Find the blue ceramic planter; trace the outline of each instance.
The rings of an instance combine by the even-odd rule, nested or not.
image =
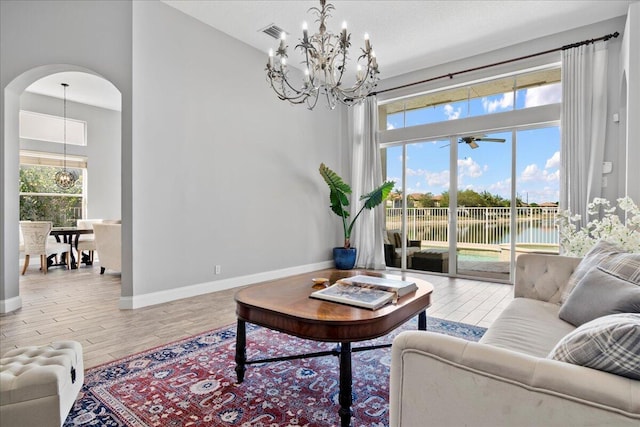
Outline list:
[[[344,270],[348,270],[352,269],[355,265],[357,252],[356,248],[335,247],[333,250],[333,255],[335,263],[337,269]]]

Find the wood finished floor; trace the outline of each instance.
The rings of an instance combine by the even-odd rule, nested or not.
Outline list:
[[[11,313],[0,315],[0,355],[15,347],[46,344],[58,340],[77,340],[83,347],[85,368],[90,368],[138,352],[175,341],[205,331],[233,324],[235,319],[234,289],[207,294],[134,310],[118,310],[120,291],[120,275],[107,272],[100,276],[98,265],[69,271],[58,268],[51,269],[46,276],[38,271],[39,265],[32,265],[20,280],[20,293],[23,305],[21,309]],[[452,279],[440,276],[415,273],[415,276],[429,281],[434,284],[433,304],[426,313],[431,316],[487,327],[512,299],[513,289],[511,285],[463,279]]]

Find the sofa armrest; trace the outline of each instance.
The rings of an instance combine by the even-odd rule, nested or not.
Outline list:
[[[393,341],[390,377],[390,426],[447,426],[451,425],[498,426],[538,426],[543,419],[546,426],[611,425],[624,426],[637,424],[640,419],[640,382],[588,368],[547,359],[535,357],[501,348],[469,341],[441,334],[421,331],[404,331]]]
[[[514,293],[514,297],[524,297],[554,303],[560,303],[560,300],[569,278],[581,260],[580,258],[557,255],[541,254],[522,254],[517,257],[516,266]]]

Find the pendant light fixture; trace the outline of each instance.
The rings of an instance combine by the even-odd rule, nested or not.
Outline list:
[[[67,109],[66,92],[67,88],[69,85],[65,83],[60,83],[63,87],[64,99],[64,126],[63,137],[64,147],[63,168],[57,172],[54,179],[57,186],[62,189],[67,190],[74,186],[78,178],[77,174],[73,171],[68,170],[66,164],[66,153],[67,135],[66,137],[67,129],[67,118],[66,107]]]

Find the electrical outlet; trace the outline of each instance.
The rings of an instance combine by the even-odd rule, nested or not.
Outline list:
[[[219,265],[215,265],[215,274],[220,274],[221,272],[221,266]]]

